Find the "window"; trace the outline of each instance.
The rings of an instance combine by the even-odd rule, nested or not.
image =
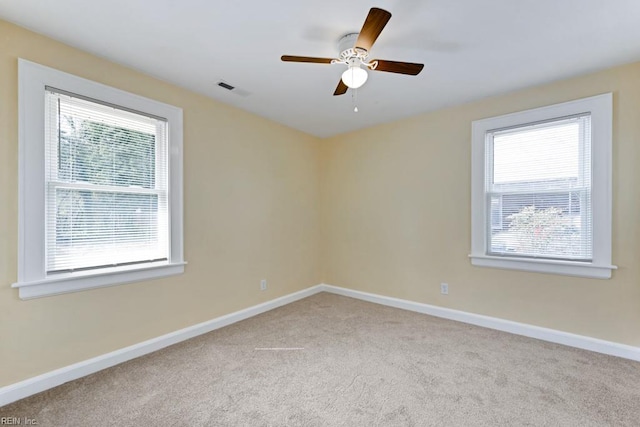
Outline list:
[[[612,269],[611,260],[611,164],[612,94],[606,94],[580,100],[473,122],[472,137],[472,245],[471,258],[473,265],[600,278],[610,278]]]
[[[184,272],[182,250],[182,110],[29,62],[19,60],[20,135],[19,216],[19,265],[17,286],[23,299],[150,279]]]

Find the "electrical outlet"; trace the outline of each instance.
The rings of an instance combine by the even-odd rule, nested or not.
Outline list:
[[[266,279],[262,279],[260,282],[260,290],[263,291],[267,289],[267,281]]]
[[[448,284],[446,283],[441,283],[440,287],[441,293],[441,294],[446,295],[448,295],[449,291]]]

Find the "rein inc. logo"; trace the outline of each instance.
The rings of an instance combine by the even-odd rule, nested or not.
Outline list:
[[[36,419],[35,418],[23,417],[0,417],[0,425],[38,425],[38,423]]]

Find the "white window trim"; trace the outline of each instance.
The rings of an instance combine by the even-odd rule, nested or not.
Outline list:
[[[471,175],[472,241],[470,258],[473,265],[478,266],[604,279],[611,278],[611,270],[618,268],[611,264],[612,208],[612,93],[606,93],[601,95],[476,121],[472,122],[472,171]],[[592,123],[592,193],[593,227],[593,261],[584,262],[493,256],[487,255],[487,212],[485,192],[485,171],[486,135],[488,131],[569,116],[590,111]]]
[[[21,300],[146,280],[184,273],[183,242],[183,118],[182,109],[91,81],[19,58],[18,63],[19,87],[19,151],[18,218],[18,281],[11,286],[18,289]],[[116,267],[47,276],[45,262],[45,166],[44,145],[45,89],[46,85],[119,106],[168,119],[169,145],[170,236],[171,241],[169,261],[135,266]]]

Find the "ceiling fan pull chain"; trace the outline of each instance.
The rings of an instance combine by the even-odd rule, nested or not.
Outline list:
[[[353,108],[354,113],[357,113],[359,111],[357,105],[357,87],[356,89],[352,89],[352,103],[354,106],[354,110]]]

